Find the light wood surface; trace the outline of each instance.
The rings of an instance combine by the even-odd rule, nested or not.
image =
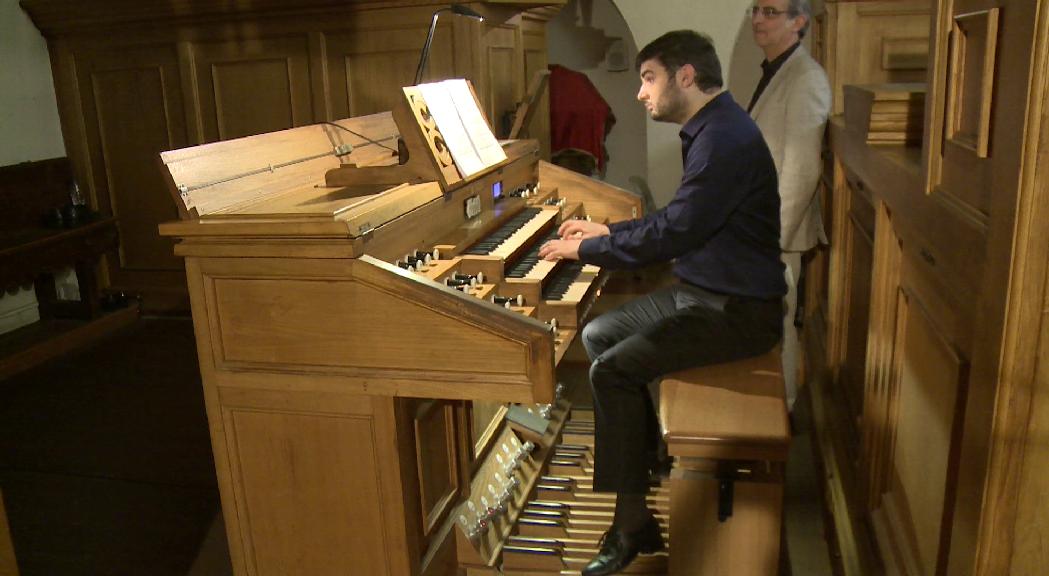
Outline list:
[[[671,455],[713,458],[759,459],[777,461],[785,461],[790,436],[785,404],[780,356],[777,350],[755,358],[691,369],[670,375],[661,381],[660,418]]]
[[[707,473],[692,471],[686,457],[671,479],[670,520],[670,542],[669,575],[675,576],[766,576],[778,573],[780,544],[780,529],[783,500],[783,488],[780,483],[736,482],[734,486],[733,513],[725,522],[718,521],[718,480]]]
[[[582,203],[591,219],[598,222],[615,222],[642,217],[642,202],[640,197],[627,191],[595,180],[562,167],[543,161],[539,161],[539,181],[543,190],[556,189],[559,197],[565,198],[572,203]]]

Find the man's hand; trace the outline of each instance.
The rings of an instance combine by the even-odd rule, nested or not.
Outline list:
[[[578,219],[572,219],[562,223],[559,229],[558,234],[562,239],[577,238],[581,240],[589,238],[607,235],[610,233],[608,226],[599,223]]]
[[[578,260],[579,256],[578,252],[582,239],[578,238],[572,238],[568,239],[559,239],[551,240],[543,244],[540,248],[539,257],[546,260],[554,260],[565,259]]]

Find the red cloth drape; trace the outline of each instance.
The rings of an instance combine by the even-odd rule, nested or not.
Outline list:
[[[605,162],[604,139],[615,120],[610,107],[586,75],[555,64],[549,67],[551,74],[549,80],[551,125],[551,149],[553,153],[569,148],[582,150],[594,156],[600,170],[604,170]]]

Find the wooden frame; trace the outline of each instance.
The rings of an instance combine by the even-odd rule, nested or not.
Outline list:
[[[947,91],[947,138],[957,144],[971,150],[980,158],[988,158],[991,108],[992,110],[1000,8],[995,7],[985,11],[972,12],[954,16],[951,29],[950,70]],[[979,54],[970,54],[970,35],[982,31],[983,51]],[[974,106],[979,107],[972,121],[967,120],[969,114],[968,108]],[[975,83],[971,83],[971,74],[979,73]],[[972,62],[978,62],[978,66],[971,66]]]
[[[434,531],[447,516],[461,489],[457,464],[459,462],[457,417],[454,404],[439,400],[425,400],[420,403],[413,419],[417,471],[419,486],[419,498],[421,505],[423,533],[427,537],[431,537]],[[430,455],[424,446],[428,436],[426,424],[430,418],[441,420],[444,426],[443,441],[444,446],[447,451],[446,468],[448,483],[443,493],[432,493],[432,486],[428,479],[441,477],[439,473],[427,474],[425,459]]]

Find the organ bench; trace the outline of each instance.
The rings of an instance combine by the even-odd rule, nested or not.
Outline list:
[[[772,576],[778,572],[784,472],[790,438],[780,354],[777,349],[763,355],[734,362],[694,368],[669,375],[662,380],[659,403],[660,419],[670,455],[676,457],[670,483],[670,518],[688,518],[688,522],[670,524],[670,573],[676,575],[715,576]]]

